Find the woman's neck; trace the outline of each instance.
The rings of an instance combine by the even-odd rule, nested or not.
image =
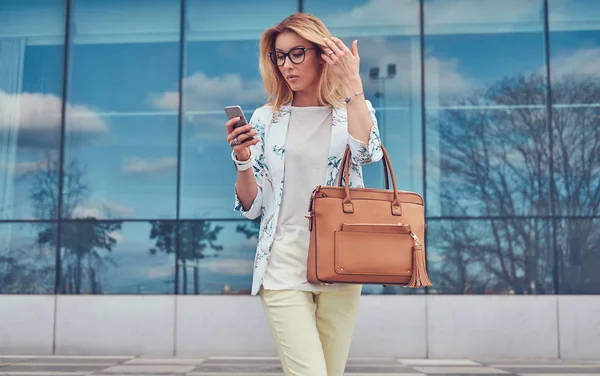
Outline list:
[[[292,106],[299,107],[304,107],[319,106],[321,105],[318,100],[317,95],[316,88],[308,88],[301,91],[295,92],[293,98],[292,102]]]

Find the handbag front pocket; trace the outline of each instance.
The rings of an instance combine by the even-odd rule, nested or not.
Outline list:
[[[343,225],[341,231],[335,231],[334,238],[334,265],[336,273],[351,275],[368,275],[411,276],[413,266],[413,249],[414,241],[408,232],[400,227],[391,225]]]

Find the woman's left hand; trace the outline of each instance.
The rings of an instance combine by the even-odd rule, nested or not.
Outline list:
[[[344,81],[360,79],[359,70],[360,57],[359,56],[357,44],[357,40],[353,40],[351,51],[339,38],[334,37],[330,38],[323,38],[327,48],[323,48],[324,52],[321,56],[332,68],[336,75]]]

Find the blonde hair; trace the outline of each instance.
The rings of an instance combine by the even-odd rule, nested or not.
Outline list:
[[[322,21],[316,17],[309,14],[298,12],[289,16],[278,24],[264,31],[260,39],[259,48],[260,54],[259,67],[268,98],[268,104],[272,105],[275,111],[279,111],[281,106],[292,101],[293,97],[293,92],[284,79],[278,67],[270,61],[269,52],[274,51],[277,36],[286,32],[294,32],[306,40],[315,44],[319,55],[325,46],[323,39],[332,36]],[[338,108],[344,106],[344,96],[340,79],[335,76],[327,64],[323,64],[317,91],[319,105],[331,105]]]

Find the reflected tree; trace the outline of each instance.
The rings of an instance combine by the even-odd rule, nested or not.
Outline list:
[[[246,236],[247,239],[256,238],[258,239],[260,227],[260,223],[261,217],[259,217],[253,220],[248,224],[237,225],[236,228],[236,232],[241,233]]]
[[[13,249],[7,251],[4,255],[0,255],[0,294],[36,294],[53,293],[54,280],[54,268],[52,263],[41,263],[31,253],[31,249]]]
[[[121,229],[122,221],[100,221],[92,216],[79,217],[77,222],[62,225],[61,244],[61,270],[58,290],[62,293],[90,293],[94,294],[102,292],[102,273],[110,266],[116,266],[110,255],[117,241],[116,232]],[[60,177],[59,160],[55,153],[47,153],[43,163],[32,174],[32,184],[30,196],[37,215],[43,217],[56,217],[59,202],[58,184]],[[85,205],[88,186],[83,182],[84,172],[74,160],[63,168],[63,196],[61,213],[63,218],[74,218],[77,210]],[[56,247],[58,229],[56,223],[40,223],[37,238],[37,244]]]
[[[463,217],[478,216],[497,219],[442,222],[429,227],[441,260],[435,263],[438,276],[438,288],[449,293],[475,293],[498,292],[525,294],[553,292],[552,275],[553,264],[552,227],[559,236],[559,267],[566,281],[561,284],[568,290],[582,285],[584,276],[576,270],[594,255],[591,247],[583,247],[594,237],[592,228],[568,226],[568,222],[543,219],[552,214],[550,198],[554,198],[557,215],[581,216],[597,216],[600,205],[600,128],[597,123],[599,113],[596,107],[580,103],[600,103],[600,86],[596,77],[564,76],[553,82],[553,103],[561,104],[553,108],[553,135],[549,134],[546,104],[547,88],[543,74],[506,78],[491,86],[487,91],[475,93],[459,101],[459,106],[439,112],[439,133],[431,138],[439,138],[439,159],[441,204],[444,215]],[[553,155],[550,149],[550,136],[553,142]],[[554,175],[549,167],[554,160]]]
[[[217,256],[219,251],[223,251],[223,246],[216,243],[223,226],[218,225],[214,225],[209,221],[182,221],[177,224],[176,222],[159,220],[160,221],[151,221],[150,239],[155,241],[155,245],[150,250],[150,254],[154,255],[159,252],[163,252],[167,254],[176,254],[179,248],[178,258],[178,269],[181,270],[183,287],[183,293],[187,295],[188,281],[188,268],[193,268],[193,276],[194,294],[198,294],[200,290],[199,282],[200,280],[200,261],[204,259]],[[178,229],[179,236],[175,236]],[[209,250],[215,251],[209,254]],[[179,243],[177,247],[177,240]]]

